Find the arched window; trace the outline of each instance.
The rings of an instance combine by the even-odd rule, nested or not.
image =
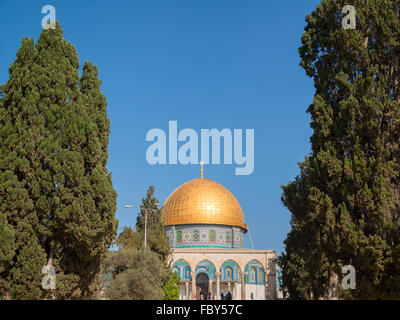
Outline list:
[[[188,268],[190,269],[189,265],[185,260],[181,259],[177,260],[179,261],[175,261],[171,268],[172,272],[177,272],[180,279],[183,280],[190,280],[190,275],[189,273],[189,278],[185,275],[187,275],[186,269]]]
[[[204,273],[208,276],[210,280],[216,280],[215,273],[215,267],[213,263],[211,261],[207,260],[201,260],[197,265],[192,276],[193,277],[194,277],[200,273]]]
[[[235,261],[231,260],[226,260],[220,268],[221,278],[221,280],[230,281],[238,281],[238,270],[240,269],[238,265]]]
[[[261,284],[263,283],[263,271],[261,270],[259,270],[258,275],[258,283]]]
[[[252,267],[251,270],[250,278],[250,282],[255,283],[256,281],[256,271],[254,267]]]
[[[191,275],[190,274],[190,267],[186,267],[185,272],[185,278],[186,280],[190,280]]]
[[[232,279],[232,270],[229,266],[226,270],[226,280],[231,281]]]
[[[180,276],[180,272],[178,271],[180,271],[178,267],[173,267],[172,271],[174,272],[172,273],[177,273],[178,275],[179,276]]]
[[[245,279],[246,283],[263,284],[264,284],[265,280],[265,276],[264,278],[265,272],[263,266],[257,260],[253,260],[248,263],[247,264],[245,268]]]

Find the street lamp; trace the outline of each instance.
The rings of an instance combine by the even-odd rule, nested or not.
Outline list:
[[[143,209],[145,213],[145,222],[144,239],[144,248],[146,252],[147,240],[147,210],[151,210],[156,211],[155,209],[149,209],[144,207],[142,208],[138,207],[140,206],[130,205],[126,205],[125,208],[137,208],[141,210]],[[158,201],[157,204],[158,206]]]

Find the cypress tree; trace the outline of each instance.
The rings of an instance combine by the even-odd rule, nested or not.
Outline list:
[[[161,215],[161,211],[158,207],[159,202],[154,196],[154,186],[150,186],[146,193],[146,198],[142,198],[141,210],[137,218],[136,228],[138,232],[139,231],[144,230],[145,213],[147,210],[147,229],[150,230],[161,227],[162,226]]]
[[[80,82],[78,57],[74,47],[64,39],[62,30],[57,22],[56,29],[43,30],[36,45],[29,39],[23,39],[15,61],[9,71],[10,77],[5,87],[5,98],[0,113],[0,151],[2,156],[0,162],[0,236],[10,234],[11,245],[7,244],[0,251],[0,272],[10,281],[8,286],[0,283],[3,294],[12,298],[40,298],[34,286],[41,287],[41,281],[33,281],[31,276],[23,278],[29,258],[34,254],[36,260],[32,261],[39,272],[45,263],[55,267],[57,279],[55,291],[41,293],[43,297],[65,298],[83,298],[93,296],[97,290],[97,279],[102,258],[115,235],[117,222],[115,218],[116,195],[111,183],[111,177],[106,168],[109,127],[105,99],[101,94],[96,74],[85,71]],[[94,88],[88,85],[86,79],[91,77],[96,80]],[[103,112],[99,114],[94,113],[96,108],[102,108]],[[102,147],[92,147],[101,143]],[[20,289],[24,284],[27,290]],[[37,276],[36,268],[32,272]],[[11,254],[8,249],[12,246]]]
[[[14,298],[18,299],[33,298],[30,291],[34,279],[38,280],[42,266],[46,263],[44,249],[40,250],[37,245],[38,240],[35,234],[40,228],[40,218],[35,208],[38,179],[37,171],[41,168],[38,158],[38,138],[43,134],[39,124],[41,120],[38,109],[39,94],[33,80],[35,71],[34,58],[34,45],[33,40],[24,38],[18,51],[16,60],[9,69],[10,77],[4,89],[5,95],[0,112],[0,242],[1,249],[0,254],[0,294],[8,298]],[[36,298],[40,298],[43,292],[39,293],[41,281],[37,281],[35,291]],[[36,278],[29,274],[24,274],[21,269],[32,270]],[[29,260],[29,247],[34,255]],[[36,262],[40,262],[38,266]]]
[[[85,214],[85,220],[75,224],[78,232],[76,241],[82,241],[82,235],[85,234],[85,241],[81,247],[77,247],[76,253],[79,257],[79,261],[86,262],[82,265],[78,266],[83,284],[94,282],[95,286],[88,290],[84,295],[91,295],[98,289],[98,285],[101,262],[107,249],[115,237],[118,222],[115,218],[116,204],[116,194],[112,185],[111,175],[107,170],[106,165],[108,157],[108,145],[110,129],[110,123],[106,109],[107,105],[106,100],[100,89],[101,82],[98,78],[98,69],[89,62],[85,62],[80,83],[83,109],[78,128],[83,128],[82,140],[75,142],[76,134],[71,134],[71,144],[75,144],[77,150],[82,157],[83,177],[85,181],[82,185],[82,204]]]
[[[147,224],[146,228],[147,234],[147,245],[151,250],[155,252],[161,256],[161,260],[166,261],[170,250],[170,246],[169,241],[165,233],[164,225],[161,218],[161,210],[158,206],[159,202],[154,196],[154,187],[150,186],[147,191],[146,198],[142,198],[142,205],[140,206],[141,210],[137,217],[136,229],[143,240],[144,234],[145,212],[147,212]]]
[[[35,234],[32,230],[29,225],[24,225],[31,237],[21,246],[11,271],[12,275],[10,289],[10,296],[19,299],[27,299],[31,300],[43,298],[45,296],[41,286],[42,280],[45,275],[41,273],[42,266],[45,266],[46,257],[45,252],[42,247],[41,247]],[[19,227],[23,224],[19,223]]]
[[[399,152],[400,132],[400,90],[399,86],[400,72],[400,2],[392,0],[383,1],[377,0],[360,1],[323,0],[311,14],[306,17],[307,24],[300,49],[301,64],[308,76],[313,77],[316,90],[313,102],[309,107],[313,132],[311,139],[312,149],[310,154],[301,165],[300,177],[283,187],[283,202],[292,213],[291,230],[285,242],[287,252],[280,260],[283,273],[283,283],[291,298],[330,297],[336,284],[342,298],[375,299],[387,299],[400,298],[400,210],[400,156]],[[356,272],[356,290],[343,290],[340,285],[341,271],[343,265],[354,265]],[[340,11],[346,5],[353,5],[356,10],[356,29],[343,29],[341,23],[343,16]],[[325,293],[316,291],[311,279],[320,280]],[[307,279],[302,286],[301,279]],[[311,289],[312,295],[306,296]]]
[[[4,85],[0,85],[0,107],[1,107],[3,99],[4,99]]]

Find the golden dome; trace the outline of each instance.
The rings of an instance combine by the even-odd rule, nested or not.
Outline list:
[[[224,187],[218,183],[212,180],[204,178],[198,178],[187,182],[176,189],[167,199],[162,209],[162,217],[165,226],[173,225],[192,224],[213,224],[235,226],[242,227],[247,233],[247,226],[244,222],[244,217],[240,205],[234,196]]]

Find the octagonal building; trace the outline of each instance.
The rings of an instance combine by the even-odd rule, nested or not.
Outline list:
[[[240,204],[230,191],[220,184],[212,180],[203,177],[203,169],[201,169],[201,177],[187,182],[178,187],[166,200],[162,209],[162,218],[165,226],[165,230],[171,246],[171,255],[170,255],[172,270],[178,274],[181,280],[180,291],[180,299],[221,299],[228,296],[236,300],[252,299],[257,300],[276,299],[276,291],[275,250],[244,249],[244,236],[248,232],[248,228],[244,221],[244,215]]]

